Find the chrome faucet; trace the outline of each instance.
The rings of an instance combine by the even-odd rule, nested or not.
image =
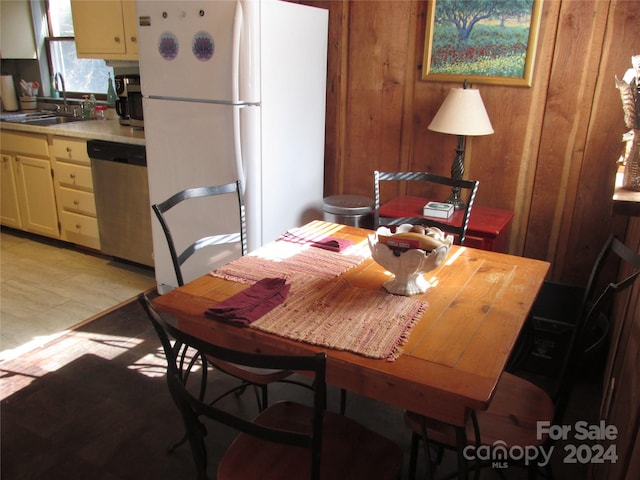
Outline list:
[[[58,79],[60,79],[61,89],[62,87],[63,99],[63,111],[66,112],[68,111],[67,96],[65,84],[64,79],[61,73],[60,72],[56,72],[54,76],[54,88],[58,90]]]

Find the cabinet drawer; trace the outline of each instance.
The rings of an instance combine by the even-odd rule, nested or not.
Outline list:
[[[100,245],[98,223],[96,218],[65,211],[63,211],[61,215],[62,238],[67,241],[95,249],[100,249]]]
[[[0,135],[0,145],[3,152],[8,152],[31,156],[42,157],[49,157],[49,153],[47,139],[46,135],[31,134],[27,133],[2,131]]]
[[[56,158],[62,160],[86,165],[90,166],[90,160],[87,153],[87,148],[85,140],[62,137],[54,137],[52,145],[53,151]]]
[[[93,191],[92,174],[90,166],[86,166],[66,163],[62,162],[56,162],[55,173],[56,179],[60,186],[64,186],[72,188],[82,189],[88,191]]]
[[[93,193],[75,189],[71,189],[63,187],[60,187],[59,192],[59,197],[60,205],[63,210],[96,217],[96,212],[95,201]]]

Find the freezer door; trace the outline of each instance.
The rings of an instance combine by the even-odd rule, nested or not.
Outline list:
[[[139,62],[142,92],[145,96],[190,99],[205,101],[240,102],[239,83],[248,81],[239,79],[240,64],[247,68],[255,63],[250,52],[256,50],[249,45],[256,37],[250,33],[252,26],[243,27],[242,21],[255,23],[253,10],[257,7],[251,5],[246,15],[240,1],[229,0],[221,1],[170,1],[138,0],[137,6],[139,41]],[[241,48],[245,53],[240,57]]]
[[[225,105],[152,99],[145,98],[143,106],[145,113],[145,133],[150,200],[152,204],[165,200],[175,193],[189,187],[215,185],[232,182],[238,179],[233,132],[233,117],[238,107]],[[189,211],[175,212],[180,226],[174,233],[174,239],[178,245],[183,244],[193,235],[200,236],[238,231],[237,199],[229,195],[222,204],[189,205]],[[152,224],[156,278],[160,292],[164,293],[177,285],[165,238],[158,222],[154,217]],[[185,281],[192,280],[241,255],[240,248],[221,247],[202,251],[206,256],[191,259],[185,267]],[[209,225],[213,220],[218,227],[211,232]]]

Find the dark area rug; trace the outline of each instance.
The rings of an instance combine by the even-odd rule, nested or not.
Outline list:
[[[142,308],[135,299],[87,322],[47,344],[16,358],[0,363],[0,477],[4,480],[88,480],[136,480],[145,479],[179,480],[197,478],[188,443],[168,454],[168,446],[181,438],[184,431],[179,414],[170,397],[165,379],[165,359],[158,339]],[[208,422],[208,477],[214,479],[218,460],[235,436],[233,430]],[[239,382],[224,374],[210,370],[207,390],[213,397],[232,388]],[[228,408],[240,409],[250,416],[257,414],[257,405],[252,390],[241,396],[230,396],[224,400]],[[270,388],[270,397],[274,402],[284,397],[288,387],[282,385]],[[331,407],[337,410],[339,395],[335,389]],[[399,409],[393,409],[400,427],[402,422]]]
[[[4,479],[180,479],[196,477],[188,446],[182,447],[171,454],[167,454],[167,445],[180,437],[183,431],[180,418],[169,396],[163,374],[163,359],[156,337],[137,302],[133,301],[84,325],[43,347],[19,358],[0,364],[2,378],[1,427],[1,461],[0,476]]]

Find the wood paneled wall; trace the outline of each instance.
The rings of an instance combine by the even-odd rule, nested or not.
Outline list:
[[[620,98],[614,82],[614,75],[621,76],[630,66],[631,55],[640,53],[640,2],[633,0],[544,0],[532,88],[475,84],[480,90],[496,134],[468,141],[465,176],[481,181],[476,204],[513,210],[515,214],[510,241],[510,253],[552,261],[552,277],[583,284],[597,252],[611,231],[624,237],[628,219],[611,215],[611,196],[624,126]],[[325,195],[352,194],[373,195],[373,170],[419,170],[448,175],[456,144],[455,137],[428,131],[427,126],[454,84],[422,81],[421,74],[427,4],[427,0],[306,0],[300,2],[329,9],[330,21],[327,95]]]

